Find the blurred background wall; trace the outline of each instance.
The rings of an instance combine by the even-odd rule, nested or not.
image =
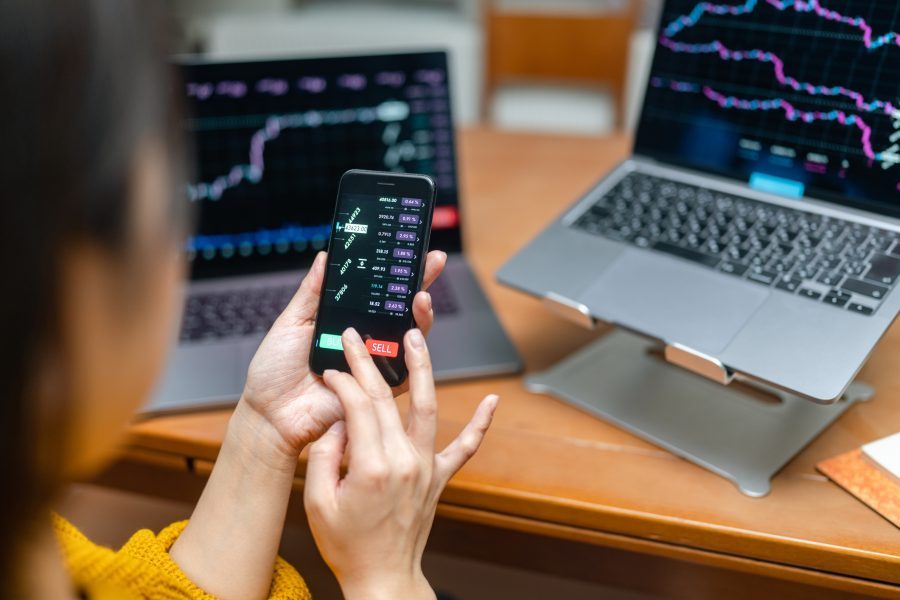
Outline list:
[[[455,118],[460,126],[482,122],[508,129],[596,135],[634,126],[652,51],[655,24],[661,0],[252,0],[169,0],[179,23],[181,49],[187,53],[200,53],[216,58],[329,55],[444,48],[449,51]]]

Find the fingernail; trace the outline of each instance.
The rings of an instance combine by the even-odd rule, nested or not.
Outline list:
[[[325,371],[324,369],[322,376],[323,378],[332,376],[338,372],[337,370],[333,369],[326,369]]]
[[[430,293],[426,292],[421,292],[425,295],[427,302],[427,306],[430,312],[433,308],[432,297]]]
[[[499,396],[495,394],[491,394],[487,397],[489,398],[491,415],[493,414],[497,407],[499,402]]]
[[[344,336],[346,337],[347,341],[356,344],[361,344],[363,343],[362,339],[358,333],[353,327],[348,327],[344,332]]]
[[[439,251],[445,260],[449,257],[448,256],[447,253],[443,251]]]
[[[412,347],[418,350],[421,350],[425,348],[425,341],[423,336],[421,332],[418,328],[414,328],[409,331],[408,338],[410,343]]]
[[[342,435],[345,430],[345,423],[342,421],[337,421],[332,425],[330,429],[333,434],[338,435]]]

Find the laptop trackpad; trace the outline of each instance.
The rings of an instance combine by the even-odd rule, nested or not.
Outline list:
[[[580,299],[597,316],[669,342],[679,342],[699,351],[714,353],[722,351],[753,313],[768,296],[769,292],[753,283],[741,281],[667,256],[629,248],[584,292]]]
[[[151,402],[149,408],[159,405],[167,405],[171,403],[185,403],[193,401],[224,400],[237,400],[241,392],[248,362],[241,341],[193,344],[177,347],[171,358],[166,372],[160,383],[160,387]]]

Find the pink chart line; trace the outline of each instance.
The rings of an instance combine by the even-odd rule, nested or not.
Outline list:
[[[896,117],[897,107],[889,101],[877,100],[867,101],[862,93],[840,86],[823,86],[799,81],[795,78],[786,74],[783,60],[774,53],[758,49],[746,50],[733,50],[725,46],[721,41],[717,40],[704,44],[692,44],[677,42],[668,37],[664,36],[659,40],[663,46],[677,53],[704,54],[717,54],[723,60],[735,61],[750,60],[772,64],[777,81],[781,84],[789,87],[798,92],[805,92],[811,95],[838,96],[843,96],[852,100],[858,109],[869,112],[881,111],[892,117]]]
[[[856,115],[850,115],[838,110],[833,110],[828,112],[814,111],[806,111],[798,109],[786,100],[780,98],[763,100],[749,100],[725,95],[709,87],[678,81],[665,81],[659,78],[653,78],[650,83],[655,87],[667,87],[674,91],[682,93],[700,93],[724,109],[771,111],[776,110],[782,110],[788,120],[809,123],[820,121],[835,121],[844,126],[855,126],[860,130],[862,151],[870,161],[881,161],[881,155],[873,150],[871,139],[872,132],[870,126],[860,117]]]
[[[767,4],[780,11],[791,9],[799,13],[813,13],[826,20],[841,23],[856,28],[862,32],[863,42],[867,49],[873,50],[886,45],[895,45],[900,46],[900,35],[896,32],[888,32],[873,39],[873,29],[864,18],[846,16],[836,11],[823,7],[818,0],[765,0]],[[759,0],[748,0],[743,4],[738,5],[718,4],[703,2],[697,4],[689,14],[680,16],[668,24],[664,30],[665,37],[673,37],[686,28],[695,26],[705,14],[737,16],[753,12],[759,4]]]

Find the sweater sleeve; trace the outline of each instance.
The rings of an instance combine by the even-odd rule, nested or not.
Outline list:
[[[172,559],[168,551],[186,526],[187,521],[176,522],[156,534],[146,528],[134,534],[118,552],[95,545],[70,523],[58,515],[54,515],[54,526],[68,567],[76,585],[83,589],[90,590],[99,586],[106,588],[114,586],[136,597],[187,600],[212,600],[213,596],[198,587],[186,576]],[[269,594],[269,600],[310,600],[311,596],[305,583],[298,573],[285,561],[279,557],[276,562]]]

